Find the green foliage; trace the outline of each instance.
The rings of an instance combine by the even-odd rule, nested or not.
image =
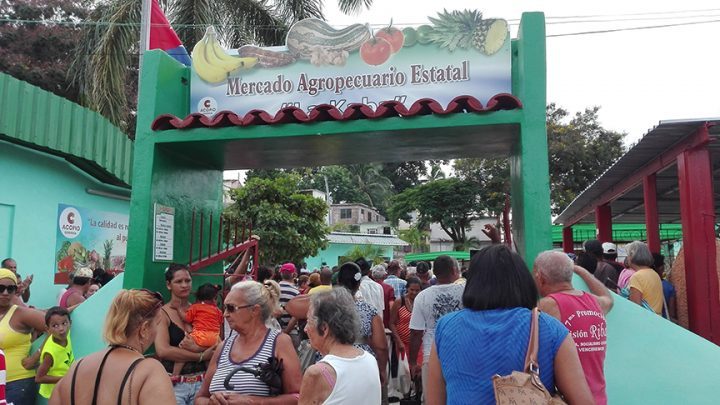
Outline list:
[[[466,241],[466,231],[470,229],[472,221],[480,218],[480,214],[487,209],[480,189],[470,181],[452,178],[433,181],[408,189],[392,198],[388,212],[390,220],[395,224],[400,218],[406,221],[410,220],[409,214],[415,210],[419,213],[417,226],[424,228],[431,223],[438,223],[458,247]]]
[[[0,0],[0,17],[4,20],[20,20],[29,22],[17,24],[13,22],[0,21],[0,71],[75,102],[80,101],[79,88],[73,85],[67,77],[67,72],[75,55],[75,51],[82,33],[81,28],[70,23],[84,20],[87,16],[87,4],[81,1],[59,0],[36,1],[32,0]],[[39,20],[47,20],[48,23],[33,23]],[[63,23],[57,25],[51,22]]]
[[[551,103],[547,108],[547,126],[549,157],[549,166],[552,210],[554,214],[559,214],[579,194],[587,187],[625,152],[622,142],[624,134],[604,129],[599,122],[598,113],[599,107],[588,108],[569,119],[569,112]],[[485,197],[489,215],[496,216],[502,211],[506,195],[510,192],[509,182],[510,176],[507,159],[457,159],[454,164],[455,173],[458,177],[472,182],[482,189]]]
[[[406,242],[410,244],[412,248],[412,252],[417,253],[423,253],[429,251],[429,246],[428,241],[431,234],[426,230],[422,229],[416,225],[412,225],[409,229],[399,231],[399,238]]]
[[[260,262],[271,264],[286,262],[300,262],[307,257],[316,255],[318,250],[326,247],[327,228],[325,224],[327,209],[325,202],[314,197],[297,193],[298,176],[289,174],[272,179],[251,178],[241,187],[232,192],[233,204],[227,208],[225,214],[228,218],[252,223],[254,233],[260,236]]]
[[[357,233],[359,233],[360,229],[359,225],[355,224],[337,223],[331,225],[330,230],[333,232]]]
[[[348,261],[354,261],[360,258],[364,258],[368,261],[372,262],[374,265],[382,263],[385,261],[385,257],[383,255],[383,250],[382,248],[370,245],[357,245],[345,253],[339,263],[344,263]]]

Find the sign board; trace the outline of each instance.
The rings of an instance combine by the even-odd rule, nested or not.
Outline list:
[[[174,229],[174,218],[175,212],[174,208],[161,205],[156,203],[154,207],[153,257],[153,261],[173,261]]]
[[[330,104],[342,111],[350,104],[362,103],[374,109],[383,101],[396,100],[408,107],[418,99],[433,98],[445,106],[456,96],[471,95],[486,104],[491,97],[500,93],[511,93],[511,55],[508,25],[503,19],[480,19],[480,13],[466,10],[440,13],[431,25],[399,29],[391,26],[377,29],[358,23],[339,30],[318,19],[302,19],[289,29],[285,46],[266,48],[247,46],[226,50],[220,46],[213,28],[209,28],[205,36],[193,49],[192,60],[190,111],[211,116],[220,111],[230,111],[243,115],[252,110],[264,110],[272,114],[283,108],[292,106],[308,111],[318,104]]]
[[[102,268],[111,273],[115,274],[124,271],[127,247],[129,215],[102,211],[64,204],[58,204],[58,208],[56,240],[56,266],[54,278],[54,284],[67,284],[69,280],[69,274],[81,267]]]

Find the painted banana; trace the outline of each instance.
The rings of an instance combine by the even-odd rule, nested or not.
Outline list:
[[[202,38],[195,46],[192,52],[192,67],[201,79],[211,84],[220,83],[226,80],[228,71],[218,66],[213,65],[207,58],[207,43],[206,38]]]
[[[258,63],[258,58],[254,57],[235,57],[227,54],[217,41],[209,38],[207,47],[208,59],[213,65],[221,67],[229,72],[242,68],[248,69],[254,67]]]
[[[192,56],[193,60],[193,66],[200,77],[207,82],[212,83],[219,83],[223,81],[227,78],[227,74],[241,68],[252,68],[258,62],[258,58],[254,57],[235,57],[227,54],[217,40],[214,28],[211,25],[206,31],[205,35],[198,43],[193,50]]]

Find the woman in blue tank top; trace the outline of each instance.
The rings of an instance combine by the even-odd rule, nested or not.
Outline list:
[[[495,404],[492,378],[495,374],[508,375],[515,371],[523,371],[529,338],[532,308],[536,306],[539,295],[533,279],[522,258],[504,245],[496,244],[481,250],[472,259],[463,296],[464,309],[444,316],[437,323],[435,341],[431,351],[426,399],[428,404]],[[539,314],[539,341],[538,360],[542,384],[554,395],[556,385],[570,404],[592,404],[593,400],[582,370],[573,340],[564,326],[554,318],[545,314]]]

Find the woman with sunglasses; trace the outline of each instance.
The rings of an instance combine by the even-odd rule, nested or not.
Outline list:
[[[206,378],[197,396],[196,405],[215,404],[254,403],[273,404],[296,404],[302,377],[298,358],[290,337],[278,330],[267,328],[266,323],[273,315],[274,304],[272,295],[267,286],[254,281],[242,281],[232,287],[225,300],[225,309],[224,316],[232,330],[218,349],[210,362]],[[260,375],[256,377],[256,371],[261,369],[272,369],[264,376]]]
[[[7,402],[18,404],[34,404],[38,389],[35,379],[35,368],[26,369],[23,365],[23,359],[29,355],[33,330],[44,332],[46,328],[44,324],[44,313],[27,307],[19,306],[13,303],[15,297],[18,290],[18,284],[16,276],[12,271],[2,268],[0,272],[0,349],[5,352],[7,369],[6,376],[7,380],[6,389]]]
[[[189,270],[185,265],[173,263],[169,265],[165,272],[166,285],[171,297],[168,303],[161,308],[157,334],[155,338],[155,349],[158,357],[165,368],[167,374],[171,375],[171,379],[175,396],[175,400],[178,405],[192,405],[203,380],[206,369],[206,360],[210,358],[214,352],[214,347],[206,349],[201,348],[195,344],[191,337],[186,339],[186,331],[189,325],[185,322],[187,310],[190,306],[189,298],[192,292],[192,280]],[[176,361],[185,363],[179,375],[173,375],[173,368]]]
[[[99,404],[166,404],[173,403],[174,397],[170,380],[159,362],[151,358],[145,358],[143,354],[153,342],[158,328],[159,310],[163,304],[162,297],[159,293],[146,290],[121,290],[114,299],[107,314],[103,331],[103,338],[111,347],[87,356],[77,362],[68,370],[68,374],[57,385],[49,401],[49,405],[70,404],[80,405]],[[15,402],[19,404],[31,404],[34,402]]]

